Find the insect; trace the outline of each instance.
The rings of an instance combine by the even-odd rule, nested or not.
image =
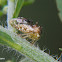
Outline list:
[[[33,25],[33,22],[23,17],[19,17],[21,18],[15,18],[9,21],[10,25],[15,28],[18,32],[16,33],[19,35],[23,38],[28,39],[26,40],[30,41],[31,44],[34,44],[40,37],[41,32],[41,28],[40,25],[39,27],[37,23]]]

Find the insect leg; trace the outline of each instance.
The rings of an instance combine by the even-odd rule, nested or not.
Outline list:
[[[21,37],[23,38],[27,38],[29,36],[23,36],[25,37]]]
[[[36,41],[34,40],[33,39],[31,43],[32,45],[35,44]]]

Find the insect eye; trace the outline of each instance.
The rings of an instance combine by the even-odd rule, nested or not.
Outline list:
[[[27,19],[28,20],[25,20],[28,24],[33,25],[33,22],[32,21]]]
[[[26,18],[24,21],[28,22]]]
[[[27,21],[29,24],[30,22],[30,20],[26,19],[28,20],[24,20]]]

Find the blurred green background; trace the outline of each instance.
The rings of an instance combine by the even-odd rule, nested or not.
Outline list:
[[[58,14],[59,12],[57,8],[56,1],[54,0],[36,0],[34,4],[23,7],[19,15],[20,16],[25,16],[23,17],[28,18],[36,22],[38,21],[40,26],[42,26],[42,31],[41,38],[38,42],[40,46],[41,49],[44,47],[48,48],[49,50],[50,48],[51,54],[57,54],[61,51],[59,51],[59,47],[62,47],[62,23],[59,18]]]
[[[21,16],[31,20],[35,22],[33,23],[38,22],[41,27],[42,25],[42,32],[40,40],[39,39],[38,43],[40,47],[40,49],[43,49],[44,47],[49,49],[50,51],[50,53],[51,55],[56,54],[54,55],[59,54],[62,52],[58,50],[60,49],[58,48],[62,47],[62,22],[61,22],[59,17],[58,14],[59,12],[57,8],[56,1],[54,0],[36,0],[32,5],[28,5],[23,7],[19,15],[20,18]],[[6,53],[8,52],[2,53],[3,48],[2,50],[2,47],[0,47],[0,56],[4,56],[3,57],[5,56],[5,53],[7,57],[11,57],[11,54],[13,53]],[[3,21],[6,19],[6,15],[5,15],[1,17],[0,16],[0,20],[4,20]]]

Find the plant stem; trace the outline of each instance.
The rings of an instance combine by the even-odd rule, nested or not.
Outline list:
[[[8,29],[11,29],[9,22],[11,19],[12,19],[15,8],[15,0],[8,0],[8,6],[7,17],[7,21]]]
[[[35,46],[30,44],[28,41],[25,40],[25,39],[22,39],[21,37],[18,36],[16,36],[16,34],[9,31],[8,29],[6,29],[0,26],[0,42],[1,44],[11,47],[11,48],[15,49],[25,55],[24,56],[28,57],[28,58],[32,59],[33,61],[35,61],[35,62],[57,62],[55,59],[50,56],[46,53],[41,50],[39,48],[36,48]],[[11,38],[13,38],[11,39]],[[12,40],[13,39],[13,40]]]

